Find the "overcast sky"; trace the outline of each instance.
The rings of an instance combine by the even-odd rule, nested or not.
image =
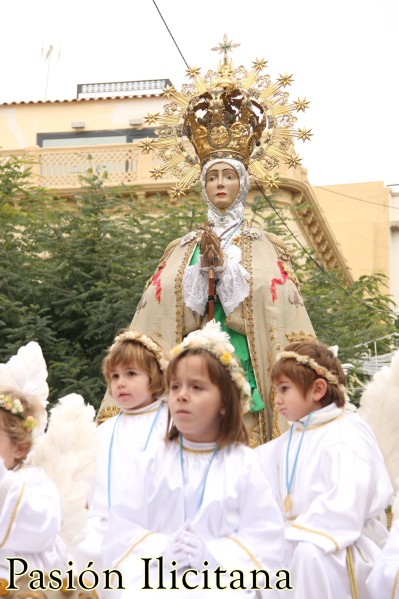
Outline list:
[[[399,35],[399,2],[395,0],[336,0],[328,3],[322,0],[246,0],[242,2],[229,0],[155,0],[188,65],[201,67],[202,72],[216,67],[219,55],[209,50],[222,41],[225,32],[231,40],[242,45],[233,52],[234,65],[250,68],[252,59],[264,57],[268,62],[268,72],[273,80],[281,73],[293,73],[295,81],[289,92],[293,100],[305,96],[311,101],[309,110],[300,118],[299,125],[311,128],[314,134],[311,142],[296,142],[296,149],[303,159],[311,185],[321,185],[378,180],[387,184],[399,184],[399,85],[398,81]],[[1,4],[0,67],[0,103],[18,101],[44,100],[47,86],[47,99],[68,99],[76,97],[77,83],[104,82],[168,77],[177,88],[185,81],[185,65],[152,0],[4,0]],[[42,52],[53,45],[50,65],[42,57]]]

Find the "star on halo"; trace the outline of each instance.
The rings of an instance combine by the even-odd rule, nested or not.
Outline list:
[[[312,131],[313,130],[304,128],[302,129],[298,129],[297,138],[302,140],[304,143],[306,140],[310,140],[313,135]]]
[[[191,67],[186,70],[186,72],[187,76],[192,79],[193,78],[195,78],[200,72],[200,68],[198,67]]]
[[[160,178],[162,178],[165,173],[165,169],[162,167],[154,167],[154,170],[150,171],[150,176],[156,180]]]
[[[293,80],[293,75],[285,74],[280,74],[279,78],[277,79],[278,83],[284,87],[285,87],[292,84]]]
[[[174,91],[176,91],[174,87],[172,86],[167,85],[166,87],[162,89],[163,97],[166,99],[170,98],[170,97]]]
[[[142,140],[139,144],[140,149],[142,153],[147,153],[147,154],[154,150],[154,144],[155,140],[147,138],[147,139]]]
[[[295,168],[300,165],[302,160],[298,155],[299,154],[294,153],[287,159],[286,164],[287,164],[289,168]]]
[[[274,189],[278,189],[278,184],[279,178],[278,174],[274,173],[274,174],[268,176],[265,181],[266,181],[267,186],[272,190]]]
[[[307,98],[297,98],[299,99],[295,102],[294,103],[295,106],[297,111],[305,111],[308,107],[310,103],[310,102],[305,99]]]
[[[146,124],[150,125],[156,123],[158,118],[161,115],[158,113],[147,113],[147,115],[145,118],[145,120]]]
[[[264,69],[267,65],[268,63],[269,62],[262,58],[260,59],[256,58],[255,61],[252,62],[254,68],[260,71]]]
[[[173,193],[173,199],[177,198],[178,200],[183,195],[185,195],[185,189],[181,186],[182,185],[178,183],[173,187],[171,189]]]

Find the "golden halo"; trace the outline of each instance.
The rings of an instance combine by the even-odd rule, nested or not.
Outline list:
[[[281,161],[291,167],[299,166],[301,159],[294,150],[293,141],[296,137],[304,142],[312,136],[311,130],[294,128],[296,121],[295,112],[305,111],[309,104],[305,97],[289,104],[289,95],[284,89],[293,82],[292,75],[283,74],[272,84],[269,75],[263,73],[267,63],[264,59],[256,59],[250,71],[241,66],[236,69],[228,55],[237,44],[233,44],[225,34],[223,43],[212,49],[224,54],[216,71],[209,71],[202,77],[199,67],[191,67],[186,71],[191,83],[183,85],[180,92],[170,86],[163,90],[163,97],[169,101],[164,107],[164,114],[148,114],[145,120],[148,125],[158,124],[157,139],[144,139],[140,145],[142,152],[147,153],[156,150],[158,159],[163,163],[153,169],[151,176],[157,179],[169,174],[176,178],[175,197],[183,195],[199,179],[202,166],[209,160],[215,158],[234,158],[242,161],[253,179],[272,188],[277,186],[278,177],[274,171]]]

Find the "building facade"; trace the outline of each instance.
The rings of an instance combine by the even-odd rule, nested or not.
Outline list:
[[[67,101],[10,103],[0,105],[0,161],[12,155],[30,157],[34,182],[42,186],[55,189],[59,195],[69,196],[79,188],[79,177],[90,167],[96,172],[107,171],[107,185],[131,185],[136,194],[150,196],[161,193],[168,197],[174,180],[153,179],[150,172],[155,166],[153,155],[140,153],[139,143],[142,139],[154,136],[154,128],[147,126],[144,118],[147,113],[163,112],[162,90],[171,81],[160,80],[78,85],[78,99]],[[383,272],[389,279],[389,290],[399,305],[399,226],[399,197],[391,192],[382,182],[375,182],[312,188],[308,182],[306,169],[283,167],[279,169],[281,182],[278,192],[273,195],[279,206],[291,211],[295,217],[296,233],[312,247],[325,267],[339,269],[348,282],[375,272]]]

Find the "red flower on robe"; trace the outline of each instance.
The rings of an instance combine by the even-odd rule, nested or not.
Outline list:
[[[283,262],[279,260],[277,263],[279,267],[281,275],[281,279],[273,278],[272,280],[270,288],[272,296],[273,304],[277,298],[276,286],[279,285],[283,285],[286,281],[288,279],[288,275],[284,268]]]
[[[156,298],[160,304],[161,299],[161,281],[160,276],[162,272],[166,265],[166,263],[163,263],[158,269],[156,273],[154,275],[152,281],[152,283],[155,287],[155,292]]]

